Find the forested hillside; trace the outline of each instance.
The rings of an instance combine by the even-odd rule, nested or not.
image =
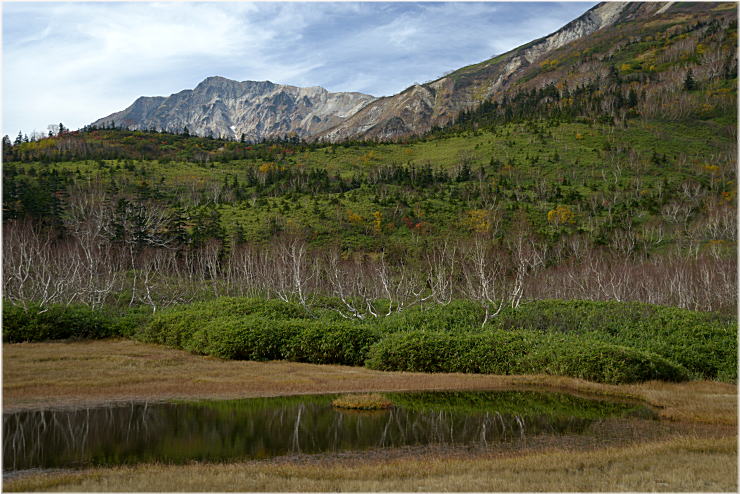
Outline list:
[[[526,296],[645,300],[694,308],[732,310],[734,298],[735,200],[734,141],[713,132],[713,121],[644,123],[636,120],[625,129],[601,124],[537,120],[503,124],[492,130],[463,131],[404,144],[354,144],[320,147],[285,142],[250,145],[188,137],[113,130],[83,132],[12,147],[19,153],[53,143],[68,150],[70,161],[11,161],[4,164],[5,292],[9,298],[93,303],[151,296],[154,307],[216,294],[338,292],[331,282],[333,272],[358,283],[345,289],[353,295],[389,296],[377,273],[401,277],[406,287],[393,287],[404,300],[412,291],[443,300],[463,294],[492,299],[520,291],[503,280],[519,280]],[[149,145],[160,159],[140,159]],[[489,277],[502,286],[484,288]],[[44,283],[49,277],[57,281],[53,288]]]
[[[575,298],[642,301],[703,310],[735,311],[736,147],[737,22],[724,3],[704,8],[701,19],[681,14],[683,6],[656,21],[625,22],[563,46],[549,60],[527,67],[508,89],[430,133],[393,142],[349,141],[334,144],[301,142],[297,137],[262,142],[232,141],[150,131],[88,127],[30,140],[22,135],[3,139],[4,294],[13,303],[148,304],[151,309],[222,295],[267,295],[306,302],[314,294],[340,297],[349,315],[376,315],[372,300],[385,299],[398,308],[429,301],[444,302],[460,297],[476,299],[495,313],[502,302],[514,306],[533,298]],[[621,41],[614,44],[614,29],[622,33]],[[461,74],[485,70],[469,66]]]

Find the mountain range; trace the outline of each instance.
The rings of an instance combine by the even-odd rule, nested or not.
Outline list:
[[[185,129],[195,135],[257,140],[265,138],[295,135],[303,138],[315,135],[335,126],[373,100],[373,96],[355,92],[332,93],[318,86],[304,88],[273,83],[269,81],[237,81],[215,76],[206,78],[195,89],[181,91],[168,97],[140,97],[130,106],[124,110],[98,120],[92,125],[103,126],[112,122],[117,126],[135,129],[153,129],[180,132]]]
[[[379,98],[356,92],[332,93],[320,87],[301,88],[264,81],[235,81],[220,77],[209,77],[192,90],[185,90],[167,97],[141,97],[124,110],[99,119],[92,125],[103,126],[111,123],[133,129],[153,129],[180,132],[184,129],[195,135],[254,140],[290,136],[334,142],[351,139],[391,140],[427,132],[433,128],[449,124],[463,112],[474,110],[486,101],[500,100],[521,91],[557,83],[575,86],[611,69],[611,56],[601,50],[598,56],[589,56],[595,44],[619,46],[640,34],[643,29],[657,24],[684,23],[693,17],[697,19],[732,14],[733,5],[707,3],[653,2],[602,2],[552,34],[480,63],[464,67],[431,82],[414,85],[395,95]]]

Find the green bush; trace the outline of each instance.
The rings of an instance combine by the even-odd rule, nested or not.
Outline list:
[[[179,348],[182,348],[183,343],[191,337],[193,332],[197,330],[210,317],[195,317],[187,311],[177,310],[167,310],[153,316],[149,323],[139,328],[134,332],[133,337],[144,342],[157,343]]]
[[[138,329],[147,325],[151,320],[153,316],[151,308],[147,306],[139,306],[129,308],[121,313],[112,316],[113,320],[113,333],[120,336],[128,338],[132,337]]]
[[[308,313],[302,306],[276,300],[224,297],[210,301],[172,307],[162,311],[153,317],[150,323],[135,332],[134,337],[143,341],[163,344],[184,349],[185,343],[191,339],[195,331],[202,330],[206,323],[226,317],[235,320],[245,317],[262,317],[269,320],[276,320],[295,319],[308,317]]]
[[[467,372],[491,374],[517,374],[526,373],[530,371],[527,367],[527,358],[538,343],[536,335],[526,332],[513,332],[487,331],[487,332],[467,336],[467,346],[464,356],[464,365],[458,368],[460,372]]]
[[[460,339],[448,333],[421,331],[412,331],[393,334],[382,339],[370,348],[365,365],[370,369],[393,371],[431,372],[455,372],[453,358],[458,351],[455,347]]]
[[[697,312],[673,307],[666,307],[635,302],[628,302],[573,300],[541,300],[524,303],[516,309],[506,308],[492,321],[496,326],[505,329],[528,329],[552,332],[581,334],[585,332],[595,332],[613,335],[618,335],[624,332],[625,328],[641,327],[652,333],[671,332],[684,330],[703,324],[726,324],[732,322],[731,318],[714,313]]]
[[[369,368],[381,370],[428,372],[452,372],[509,374],[521,371],[521,363],[533,345],[528,334],[499,332],[471,332],[456,334],[446,332],[424,331],[411,331],[392,334],[384,338],[370,348],[366,364]]]
[[[169,309],[153,317],[150,323],[136,332],[135,337],[144,341],[159,343],[188,350],[192,352],[229,359],[244,359],[255,360],[284,359],[315,363],[331,363],[353,365],[362,365],[368,349],[379,337],[379,330],[358,321],[337,320],[333,312],[323,309],[319,320],[295,317],[308,315],[304,309],[296,304],[289,304],[273,301],[261,301],[253,299],[220,299],[216,301]]]
[[[736,325],[729,318],[671,308],[632,303],[574,301],[542,301],[527,303],[516,309],[507,308],[484,329],[480,327],[481,308],[469,301],[456,301],[446,306],[415,307],[388,317],[363,321],[343,319],[337,312],[337,300],[327,298],[309,313],[299,305],[272,300],[224,298],[163,310],[133,332],[136,338],[223,358],[256,360],[281,359],[326,364],[366,365],[375,369],[429,372],[453,372],[505,374],[544,373],[570,376],[610,383],[633,382],[651,379],[678,380],[693,377],[736,380]]]
[[[549,334],[564,334],[636,349],[659,355],[684,367],[695,378],[737,380],[737,324],[732,318],[714,313],[697,312],[673,307],[666,307],[633,302],[609,302],[546,300],[529,302],[516,309],[505,309],[493,322],[493,326],[506,330],[531,330]]]
[[[688,372],[681,366],[653,353],[627,347],[581,338],[550,338],[546,344],[541,344],[528,357],[525,365],[534,373],[542,373],[575,377],[598,382],[613,384],[640,382],[649,380],[684,381],[689,378]]]
[[[456,332],[480,329],[484,318],[484,311],[480,304],[466,300],[457,300],[445,305],[417,306],[395,313],[388,317],[380,318],[377,322],[378,326],[385,332],[391,332],[421,330],[440,331],[452,331]]]
[[[291,341],[287,349],[287,358],[290,360],[324,364],[362,365],[366,357],[370,346],[379,339],[380,332],[376,329],[360,323],[312,321],[304,324],[301,330]]]
[[[38,331],[35,327],[33,312],[41,309],[31,306],[28,311],[19,306],[12,305],[4,302],[2,311],[3,335],[4,342],[9,343],[28,341],[38,341],[37,336]]]
[[[266,360],[283,359],[287,357],[286,347],[290,342],[306,324],[306,320],[273,320],[259,316],[236,317],[232,316],[223,316],[203,323],[200,328],[190,333],[189,337],[182,342],[182,348],[197,353],[215,356],[227,359]]]
[[[383,370],[429,372],[459,372],[504,374],[527,373],[543,373],[576,377],[607,383],[625,383],[656,379],[675,381],[687,379],[686,370],[657,355],[625,347],[565,337],[548,338],[533,332],[492,332],[457,334],[417,331],[393,334],[383,339],[371,347],[366,364],[369,368]]]
[[[31,304],[26,308],[6,303],[3,307],[3,338],[6,343],[27,342],[62,339],[88,339],[105,338],[117,335],[113,319],[99,311],[93,310],[85,306],[73,306],[55,305],[43,307],[37,304]]]
[[[378,339],[378,331],[372,328],[347,322],[342,323],[304,320],[305,319],[274,320],[258,316],[235,317],[231,316],[224,316],[207,321],[181,341],[181,347],[191,352],[210,355],[228,359],[268,360],[279,359],[324,364],[362,365],[370,345]]]

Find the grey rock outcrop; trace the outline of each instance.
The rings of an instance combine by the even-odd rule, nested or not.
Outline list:
[[[338,124],[375,99],[373,96],[356,92],[346,92],[332,93],[321,87],[300,87],[277,84],[267,81],[236,81],[220,77],[209,77],[192,90],[185,90],[167,97],[140,97],[129,107],[93,122],[97,126],[104,126],[113,122],[117,126],[135,129],[153,129],[180,132],[186,127],[191,134],[203,136],[218,136],[239,138],[243,135],[250,140],[294,135],[305,138],[315,135]]]

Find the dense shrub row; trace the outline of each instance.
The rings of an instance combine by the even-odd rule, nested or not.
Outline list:
[[[194,353],[209,355],[230,359],[266,360],[283,359],[305,362],[362,365],[370,345],[380,338],[380,329],[359,322],[339,320],[326,311],[317,311],[312,315],[299,305],[273,300],[223,298],[212,302],[206,302],[176,307],[157,314],[150,323],[140,328],[133,336],[143,341],[158,343],[185,349]]]
[[[335,301],[323,300],[310,311],[299,305],[271,299],[222,298],[211,301],[173,307],[151,315],[143,307],[112,316],[81,307],[22,308],[6,305],[3,312],[3,333],[6,342],[35,341],[47,339],[125,336],[227,359],[271,360],[277,359],[326,364],[365,365],[373,369],[415,371],[511,374],[540,373],[571,376],[607,383],[622,383],[658,379],[675,381],[691,378],[716,379],[733,382],[737,379],[737,328],[734,320],[714,314],[633,303],[573,301],[535,301],[515,309],[506,309],[486,327],[482,327],[483,310],[471,301],[456,301],[445,306],[417,307],[382,318],[363,321],[344,319],[337,313]]]
[[[386,332],[425,330],[452,332],[467,331],[480,329],[484,318],[485,312],[481,305],[469,300],[456,300],[446,305],[434,305],[423,307],[416,307],[395,313],[389,317],[380,318],[375,322]]]
[[[195,353],[211,355],[231,359],[265,360],[286,359],[294,361],[330,364],[362,365],[369,347],[377,338],[377,331],[365,326],[347,323],[327,322],[302,319],[275,320],[259,316],[248,316],[240,318],[223,316],[204,323],[178,346]]]
[[[519,330],[530,330],[546,334],[559,334],[577,336],[584,340],[607,343],[643,350],[657,354],[685,367],[694,378],[717,379],[734,382],[737,378],[737,322],[731,318],[714,313],[698,312],[672,307],[666,307],[633,302],[604,302],[548,300],[530,302],[516,310],[509,309],[502,312],[494,322],[494,326],[508,331]]]
[[[4,302],[2,313],[3,340],[7,343],[28,342],[62,339],[95,339],[119,336],[130,336],[136,328],[146,324],[150,316],[150,311],[145,308],[134,308],[119,314],[109,314],[82,306],[51,305],[45,308],[35,304],[24,307]]]
[[[534,373],[573,376],[593,381],[616,384],[657,379],[673,381],[687,380],[689,374],[683,367],[655,354],[631,348],[577,338],[559,337],[543,337],[531,331],[504,332],[496,330],[479,333],[457,334],[434,332],[406,332],[389,335],[371,348],[366,364],[370,368],[381,370],[398,370],[428,372],[450,372],[512,374],[527,374]]]

